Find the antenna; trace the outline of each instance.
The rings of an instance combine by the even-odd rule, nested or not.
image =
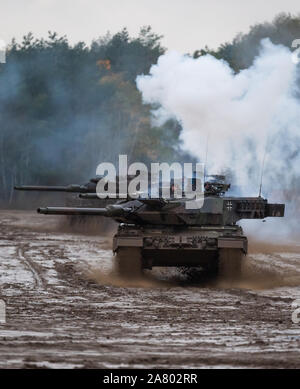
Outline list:
[[[263,160],[262,164],[261,177],[260,184],[259,193],[259,197],[261,197],[262,188],[263,178],[264,170],[265,160],[267,152],[267,149],[265,149]]]

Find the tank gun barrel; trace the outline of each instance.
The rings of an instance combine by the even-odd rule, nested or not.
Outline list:
[[[29,185],[15,186],[14,188],[15,190],[28,191],[38,191],[57,192],[65,192],[82,193],[91,192],[91,188],[89,188],[84,185],[71,184],[73,185],[61,186],[39,186]]]
[[[28,191],[53,191],[62,192],[66,191],[67,186],[38,186],[26,185],[22,185],[20,186],[15,186],[14,188],[15,190]]]
[[[107,212],[106,208],[84,208],[62,207],[45,207],[43,208],[39,208],[38,207],[37,212],[41,214],[54,215],[90,215],[107,216]]]
[[[124,216],[131,211],[131,208],[122,207],[121,205],[110,205],[105,208],[84,208],[62,207],[53,207],[37,208],[37,212],[41,214],[56,215],[93,215],[97,216],[116,217]]]

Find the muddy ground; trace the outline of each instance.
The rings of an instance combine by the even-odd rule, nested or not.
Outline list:
[[[250,241],[251,251],[244,263],[242,279],[230,286],[221,280],[209,283],[205,280],[194,286],[177,270],[158,269],[133,282],[124,280],[112,273],[112,257],[109,248],[111,238],[103,236],[65,232],[57,221],[59,217],[38,215],[33,212],[0,211],[0,296],[6,303],[6,324],[0,324],[0,368],[173,368],[217,368],[221,367],[250,368],[300,368],[300,325],[292,322],[292,302],[300,296],[300,246],[295,243],[272,245]]]

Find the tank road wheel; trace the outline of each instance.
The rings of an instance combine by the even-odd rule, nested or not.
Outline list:
[[[220,277],[229,280],[234,280],[239,278],[241,274],[242,258],[243,254],[241,249],[224,248],[219,250],[219,270],[218,272]]]
[[[132,279],[137,278],[142,274],[142,260],[141,249],[136,247],[119,247],[117,253],[116,258],[117,270],[120,276],[124,278]]]

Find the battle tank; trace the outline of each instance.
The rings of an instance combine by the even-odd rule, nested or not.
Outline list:
[[[109,205],[104,208],[89,208],[53,207],[39,208],[38,212],[42,214],[69,215],[92,215],[110,217],[119,223],[119,228],[113,239],[113,252],[117,254],[119,262],[119,266],[131,269],[151,269],[156,266],[166,267],[170,266],[190,268],[200,267],[210,274],[214,275],[218,273],[225,277],[234,278],[240,275],[243,256],[247,254],[248,248],[248,241],[241,227],[236,223],[243,219],[264,219],[268,217],[284,217],[285,204],[271,204],[265,199],[260,196],[256,197],[242,197],[224,196],[231,186],[224,183],[224,177],[214,176],[212,180],[205,183],[204,188],[204,202],[201,209],[186,209],[186,202],[191,200],[184,197],[180,199],[151,198],[125,199]],[[97,193],[88,193],[79,195],[84,198],[97,199]]]

